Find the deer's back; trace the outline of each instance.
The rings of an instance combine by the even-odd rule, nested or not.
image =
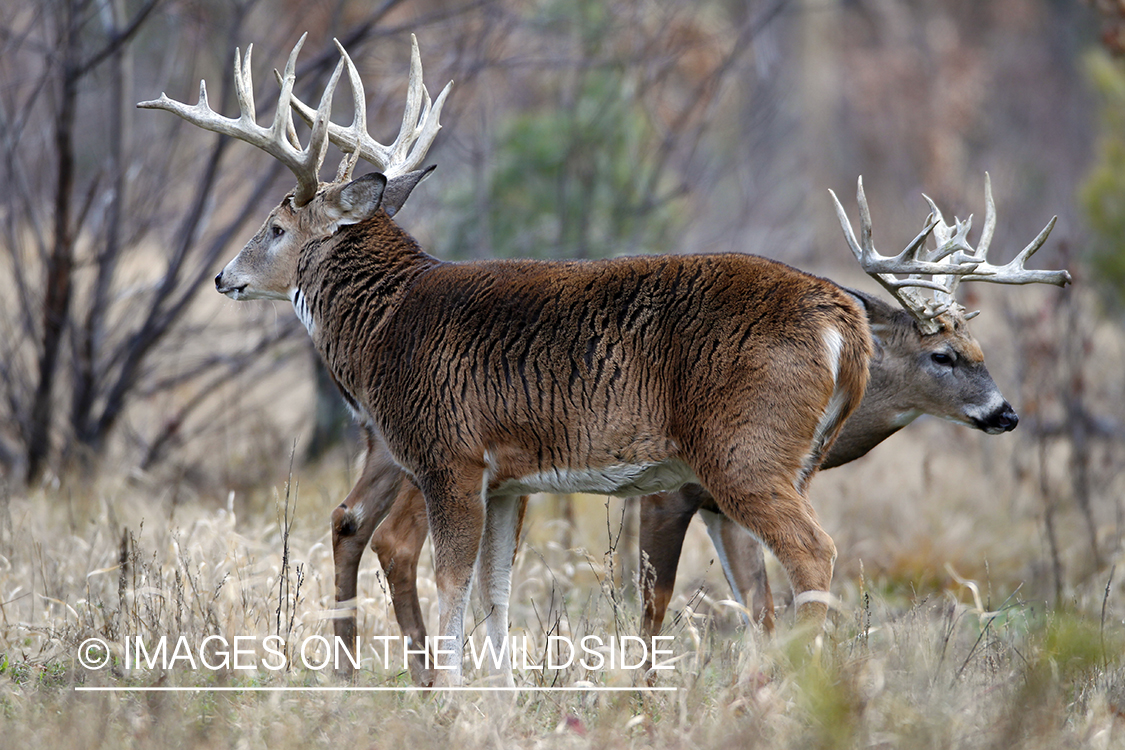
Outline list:
[[[443,460],[483,446],[521,445],[522,461],[542,466],[635,464],[662,460],[675,453],[689,432],[731,410],[754,408],[758,399],[777,400],[776,392],[760,393],[762,385],[789,381],[793,388],[832,392],[834,373],[809,376],[810,358],[823,359],[825,328],[833,329],[861,356],[866,357],[866,320],[850,296],[832,283],[758,256],[729,255],[651,256],[585,262],[497,261],[441,264],[419,275],[375,340],[367,358],[373,405],[385,424],[412,426],[389,437],[398,455],[415,460]],[[806,394],[805,400],[820,402],[820,394]],[[813,429],[820,413],[809,416]]]

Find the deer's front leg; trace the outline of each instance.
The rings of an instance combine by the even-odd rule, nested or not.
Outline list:
[[[332,512],[331,521],[337,610],[341,610],[335,622],[335,634],[343,642],[354,648],[356,634],[356,611],[357,579],[360,562],[368,541],[395,501],[403,474],[394,464],[382,443],[368,431],[365,435],[367,451],[361,476],[342,504]],[[350,673],[350,666],[345,659],[345,672]]]
[[[510,651],[507,647],[508,625],[508,614],[511,590],[511,574],[523,511],[526,506],[526,499],[518,496],[496,496],[487,500],[487,513],[478,562],[479,577],[478,584],[487,625],[487,636],[498,659],[488,661],[493,673],[499,677],[499,683],[505,686],[514,686]]]
[[[748,618],[761,626],[766,633],[772,633],[774,628],[772,594],[767,577],[762,547],[752,534],[723,514],[701,508],[700,515],[704,521],[721,563],[725,575],[737,602],[747,609],[748,614],[743,615],[744,621]]]
[[[439,640],[436,646],[435,687],[461,685],[465,612],[468,606],[473,569],[478,556],[485,523],[485,503],[481,492],[482,478],[479,474],[474,478],[447,472],[433,472],[416,478],[425,498],[433,545],[435,574],[439,606]]]
[[[426,629],[417,590],[417,568],[420,555],[429,529],[423,495],[408,478],[404,478],[394,505],[385,520],[375,531],[370,544],[377,554],[389,586],[396,618],[403,636],[408,639],[412,652],[409,663],[412,680],[418,686],[431,686],[433,682],[433,671],[427,655],[421,652],[426,648]]]
[[[691,521],[699,507],[693,496],[683,489],[647,496],[641,499],[639,530],[640,576],[644,614],[641,633],[647,638],[659,634],[673,593],[677,569],[685,536]]]

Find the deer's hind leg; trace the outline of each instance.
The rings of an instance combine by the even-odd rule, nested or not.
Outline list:
[[[735,598],[748,611],[743,617],[760,626],[767,633],[772,633],[774,628],[773,613],[773,599],[766,571],[762,545],[743,527],[723,514],[703,507],[699,512],[704,521],[723,568],[724,574]]]
[[[799,623],[820,628],[826,619],[828,595],[836,553],[835,545],[821,526],[807,496],[807,485],[826,443],[830,443],[851,408],[835,406],[836,395],[780,414],[773,403],[759,403],[740,423],[704,427],[693,436],[691,462],[698,478],[714,499],[719,509],[769,548],[786,571],[795,592]]]
[[[773,632],[773,600],[766,572],[762,548],[758,541],[742,527],[721,513],[708,493],[698,485],[688,484],[675,491],[655,494],[642,498],[640,508],[640,577],[643,600],[642,634],[647,637],[659,634],[673,593],[676,575],[684,541],[691,519],[698,513],[704,521],[735,599],[750,612],[744,619],[759,625],[768,633]]]
[[[703,478],[721,510],[763,543],[773,552],[787,573],[795,593],[799,624],[820,628],[826,618],[828,596],[836,554],[835,544],[820,525],[815,512],[804,495],[795,488],[787,478],[767,478],[763,481],[749,481],[721,475]]]
[[[852,319],[855,310],[839,314],[837,323],[821,328],[818,362],[811,370],[808,365],[809,344],[753,354],[757,367],[748,369],[743,380],[729,383],[721,394],[730,400],[724,409],[713,409],[711,413],[725,415],[726,420],[704,420],[685,429],[690,464],[723,513],[754,535],[772,551],[786,571],[794,589],[799,623],[819,628],[825,621],[836,548],[828,534],[823,530],[807,497],[808,483],[848,417],[861,402],[866,387],[870,342],[864,319]]]

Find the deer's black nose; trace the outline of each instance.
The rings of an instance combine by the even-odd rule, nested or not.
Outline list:
[[[1015,411],[1009,404],[1005,403],[1004,407],[999,414],[995,416],[996,425],[1005,431],[1011,431],[1015,429],[1019,422],[1019,418]]]
[[[998,434],[1015,430],[1019,420],[1018,416],[1008,402],[1004,401],[997,409],[983,417],[975,417],[971,419],[973,426],[989,434]]]
[[[1016,428],[1019,420],[1018,416],[1009,403],[1005,401],[1000,407],[989,415],[978,427],[986,432],[993,434],[1012,431]]]
[[[216,289],[221,289],[222,285],[221,282],[222,272],[219,272],[214,279],[215,283]]]

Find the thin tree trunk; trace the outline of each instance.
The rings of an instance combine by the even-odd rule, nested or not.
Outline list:
[[[97,273],[84,324],[76,337],[75,354],[75,388],[72,402],[71,421],[76,447],[88,444],[94,439],[92,413],[97,393],[100,349],[103,344],[105,320],[110,303],[110,292],[121,250],[121,231],[124,207],[127,200],[127,185],[125,161],[128,147],[130,118],[127,112],[131,72],[131,55],[127,44],[116,47],[111,59],[112,76],[111,80],[110,137],[108,172],[110,176],[112,191],[105,224],[105,235],[96,261]],[[124,15],[121,0],[114,0],[106,11],[105,28],[107,39],[118,39]],[[88,453],[80,457],[86,465],[90,457]]]
[[[63,71],[58,113],[55,122],[55,146],[57,159],[54,226],[54,239],[45,270],[45,290],[41,345],[38,360],[38,378],[30,416],[30,431],[28,443],[27,479],[30,484],[39,480],[50,449],[50,426],[52,421],[54,392],[60,351],[70,306],[73,259],[73,242],[70,211],[74,176],[74,128],[78,90],[77,41],[77,22],[73,2],[67,2],[64,7],[59,47],[63,52]]]

